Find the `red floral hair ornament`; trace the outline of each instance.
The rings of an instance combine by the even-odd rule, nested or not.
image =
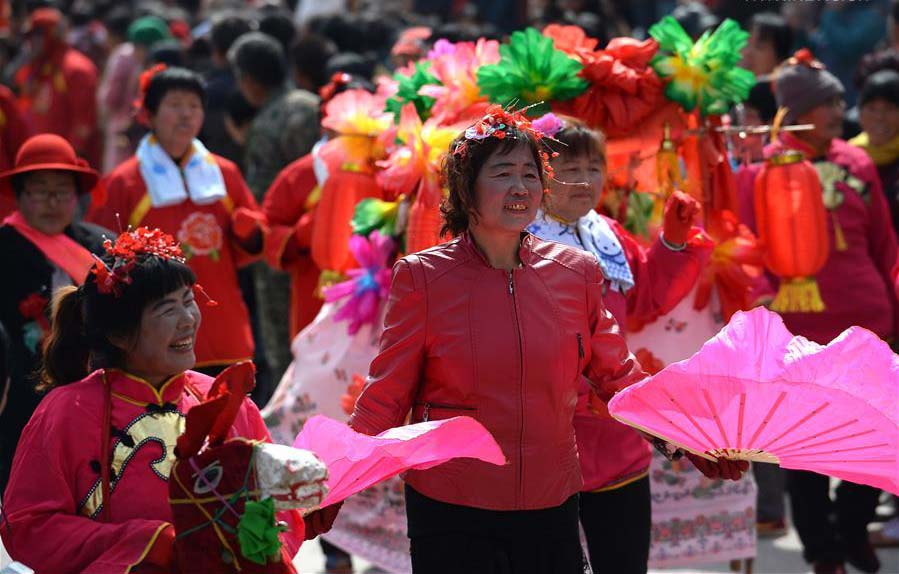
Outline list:
[[[140,227],[134,230],[127,231],[118,236],[114,243],[108,239],[103,244],[107,255],[113,257],[113,263],[111,267],[98,257],[94,256],[95,262],[90,272],[95,276],[98,291],[103,294],[113,294],[117,297],[121,295],[122,286],[132,283],[130,273],[136,264],[139,256],[155,256],[168,260],[174,260],[182,263],[186,262],[179,245],[172,236],[165,233],[158,229],[150,229],[146,227]]]
[[[815,69],[824,69],[824,65],[816,59],[810,49],[804,48],[795,52],[794,55],[787,60],[787,64],[795,66],[798,65],[803,65]]]
[[[145,100],[146,94],[153,79],[157,74],[167,69],[165,64],[160,63],[155,65],[141,73],[139,80],[139,97],[133,103],[137,121],[144,126],[149,126],[149,113],[145,106]]]
[[[338,89],[349,84],[352,80],[352,76],[350,74],[343,72],[337,72],[332,75],[329,83],[319,89],[319,93],[322,107],[336,95]]]
[[[543,143],[547,139],[554,140],[551,135],[538,128],[525,114],[527,110],[543,103],[539,102],[517,110],[508,110],[499,105],[495,104],[488,107],[483,117],[464,131],[464,139],[457,144],[453,150],[454,155],[464,156],[468,152],[468,147],[472,141],[480,142],[489,137],[494,137],[501,140],[507,137],[509,128],[513,128],[530,135],[539,143]],[[554,176],[554,171],[550,164],[550,160],[560,155],[555,151],[547,151],[540,149],[540,155],[544,171],[551,180]],[[546,188],[545,193],[550,192]]]

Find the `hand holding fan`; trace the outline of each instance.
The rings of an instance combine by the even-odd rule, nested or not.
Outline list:
[[[777,463],[786,468],[807,470],[881,488],[899,494],[899,358],[874,334],[857,326],[849,329],[825,346],[791,335],[778,315],[759,308],[735,314],[730,323],[691,358],[668,366],[658,374],[618,393],[609,404],[609,412],[618,420],[709,459],[724,458]]]

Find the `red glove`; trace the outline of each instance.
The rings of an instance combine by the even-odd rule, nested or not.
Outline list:
[[[663,227],[664,240],[673,245],[682,245],[687,242],[694,217],[699,213],[702,204],[682,191],[675,191],[666,202]]]
[[[246,240],[250,239],[258,232],[263,231],[265,224],[265,216],[260,212],[244,207],[238,207],[231,215],[232,230],[236,238],[240,240]]]
[[[687,451],[686,456],[697,469],[705,476],[710,479],[739,480],[744,472],[748,470],[750,464],[746,461],[725,459],[720,457],[716,462],[711,461]]]
[[[344,502],[340,502],[320,509],[311,513],[304,518],[305,526],[305,540],[310,540],[321,534],[327,533],[331,528]]]

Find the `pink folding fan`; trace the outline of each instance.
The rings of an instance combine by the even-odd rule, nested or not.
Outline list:
[[[785,468],[808,470],[872,486],[899,494],[899,357],[873,333],[858,327],[849,328],[825,347],[789,333],[779,316],[761,308],[735,314],[729,324],[689,359],[670,365],[658,374],[618,393],[609,404],[609,412],[618,420],[699,455],[776,463]]]

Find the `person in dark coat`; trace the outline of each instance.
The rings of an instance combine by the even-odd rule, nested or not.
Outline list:
[[[0,284],[0,320],[9,337],[8,371],[9,385],[6,408],[0,414],[0,493],[5,488],[17,442],[23,428],[41,399],[41,395],[35,389],[37,369],[43,338],[49,331],[49,309],[54,290],[67,285],[79,285],[84,281],[93,262],[93,254],[101,254],[104,237],[113,238],[112,233],[98,226],[74,221],[78,195],[90,192],[99,177],[62,137],[43,133],[27,140],[19,151],[14,168],[0,174],[0,194],[15,195],[17,209],[0,225],[0,267],[5,275]]]

